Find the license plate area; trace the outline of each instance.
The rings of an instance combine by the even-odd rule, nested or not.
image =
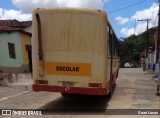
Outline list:
[[[62,85],[65,86],[70,87],[74,86],[74,82],[62,82]]]

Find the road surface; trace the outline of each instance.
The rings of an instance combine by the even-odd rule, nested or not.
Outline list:
[[[142,69],[138,68],[121,68],[119,72],[119,76],[116,82],[116,86],[113,95],[111,99],[103,97],[97,97],[81,96],[70,98],[66,98],[62,97],[60,93],[48,92],[36,92],[30,91],[18,90],[18,88],[14,89],[9,87],[0,87],[0,108],[3,109],[49,109],[54,110],[61,109],[63,113],[54,114],[54,116],[49,115],[41,116],[43,118],[55,118],[64,117],[68,118],[72,117],[81,118],[120,118],[129,117],[134,118],[138,117],[147,118],[145,117],[152,118],[160,118],[160,112],[159,110],[159,115],[138,115],[138,113],[134,115],[107,115],[107,114],[106,110],[111,109],[114,111],[110,110],[111,114],[117,113],[116,110],[119,112],[117,109],[127,109],[122,111],[123,113],[121,114],[127,114],[129,108],[130,109],[140,109],[139,113],[141,113],[141,110],[147,109],[151,110],[152,109],[159,109],[160,111],[160,97],[156,95],[156,84],[154,80],[152,78],[153,75],[142,71]],[[94,116],[92,113],[86,114],[81,113],[85,110],[89,110],[94,112]],[[65,110],[69,110],[73,112],[72,114],[64,115]],[[5,118],[14,117],[16,118],[18,116],[0,116]],[[35,118],[39,118],[39,116],[26,116],[24,117]],[[100,111],[95,111],[98,109]]]

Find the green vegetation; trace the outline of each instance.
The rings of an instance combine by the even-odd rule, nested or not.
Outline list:
[[[133,62],[137,64],[138,66],[140,63],[140,59],[141,59],[140,55],[142,51],[143,53],[146,49],[147,38],[145,37],[147,36],[146,33],[147,32],[145,32],[141,34],[136,36],[137,35],[131,35],[131,36],[127,38],[122,41],[122,40],[119,41],[120,47],[120,65],[122,68],[125,62],[129,62],[131,63]],[[149,47],[153,47],[154,42],[153,37],[150,33],[148,42],[149,46],[148,44]]]

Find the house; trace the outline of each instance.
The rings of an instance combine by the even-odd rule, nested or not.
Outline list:
[[[30,72],[32,71],[31,54],[31,28],[32,22],[30,21],[26,21],[20,22],[16,20],[0,20],[0,71],[8,73],[8,72],[12,73],[13,72]]]
[[[151,41],[148,46],[148,58],[146,58],[146,50],[143,51],[145,52],[141,52],[141,66],[143,67],[144,66],[144,62],[146,61],[146,65],[147,67],[145,68],[149,69],[153,69],[154,70],[155,69],[156,57],[157,42],[157,33],[158,35],[157,27],[153,27],[149,29],[149,34],[151,37]]]
[[[148,56],[149,64],[150,64],[152,69],[155,70],[156,56],[157,46],[158,32],[158,27],[152,27],[150,30],[150,34],[151,34],[153,38],[153,42],[152,46],[148,47],[149,49]]]

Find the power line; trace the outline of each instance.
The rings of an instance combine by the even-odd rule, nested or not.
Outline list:
[[[136,5],[142,3],[146,1],[147,0],[143,0],[143,1],[138,2],[134,4],[132,4],[123,8],[117,9],[109,12],[107,13],[111,13],[123,10]]]

